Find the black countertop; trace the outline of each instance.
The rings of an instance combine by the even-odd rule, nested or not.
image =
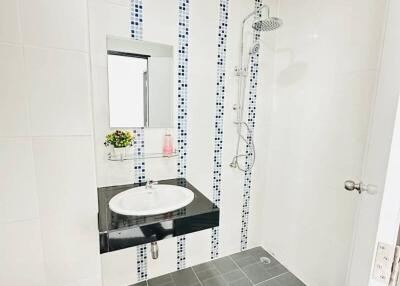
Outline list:
[[[127,216],[115,213],[109,209],[108,204],[112,197],[119,193],[135,187],[144,186],[145,183],[115,186],[98,188],[99,216],[100,248],[101,253],[112,251],[181,235],[214,227],[219,226],[219,208],[187,181],[184,179],[159,180],[159,184],[164,184],[181,186],[190,189],[194,194],[194,199],[190,204],[183,208],[170,212],[162,214],[147,216]]]

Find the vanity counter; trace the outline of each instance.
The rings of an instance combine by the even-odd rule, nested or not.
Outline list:
[[[159,184],[174,185],[181,186],[191,190],[194,194],[194,198],[192,202],[183,208],[168,213],[146,216],[129,216],[118,214],[110,210],[108,204],[112,197],[119,193],[135,187],[144,186],[145,183],[114,186],[98,188],[98,194],[99,210],[98,217],[100,241],[100,253],[104,253],[135,246],[160,240],[167,238],[174,237],[206,229],[215,227],[219,225],[219,208],[214,204],[185,179],[172,179],[159,181]]]

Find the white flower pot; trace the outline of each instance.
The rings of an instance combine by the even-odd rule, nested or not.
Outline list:
[[[122,159],[126,156],[126,147],[122,147],[118,148],[116,147],[112,147],[112,153],[113,157],[119,158]]]

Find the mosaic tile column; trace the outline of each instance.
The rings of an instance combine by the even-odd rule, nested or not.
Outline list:
[[[143,5],[142,0],[131,0],[131,37],[136,40],[142,40],[143,18]],[[144,244],[136,247],[137,251],[137,276],[138,281],[142,281],[147,279],[147,245]],[[134,157],[140,157],[144,155],[144,128],[137,128],[133,130],[135,136],[134,143]],[[145,163],[144,159],[140,160],[134,160],[135,180],[136,183],[141,183],[145,181]]]
[[[252,164],[252,158],[253,156],[251,146],[252,137],[248,132],[247,137],[248,143],[246,147],[246,151],[245,168],[246,171],[244,177],[244,187],[243,198],[242,213],[241,236],[241,249],[242,251],[247,249],[248,233],[248,227],[250,204],[250,197],[252,184],[252,170],[249,170]],[[255,122],[256,114],[256,98],[258,78],[258,72],[259,52],[251,55],[250,62],[250,69],[249,73],[250,77],[249,82],[248,113],[248,118],[249,132],[254,133]],[[257,43],[260,37],[260,32],[255,31],[253,37],[253,43]],[[258,8],[262,6],[261,0],[255,0],[255,8]],[[260,17],[260,15],[256,15],[255,17]]]
[[[225,96],[225,79],[226,47],[227,37],[228,15],[228,8],[229,0],[220,0],[219,15],[218,42],[217,65],[216,97],[215,129],[214,134],[214,160],[213,183],[213,202],[218,208],[220,204],[221,190],[222,159],[223,137],[224,100]],[[218,257],[219,253],[219,228],[217,227],[211,229],[211,258],[214,259]]]
[[[177,143],[178,153],[177,172],[179,178],[186,178],[186,171],[187,163],[186,165],[187,145],[187,93],[188,51],[189,21],[189,0],[178,0],[179,17],[178,28],[178,82],[177,86],[178,90],[177,131]],[[185,254],[185,245],[186,239],[184,235],[177,238],[177,269],[179,270],[185,268],[186,257]]]

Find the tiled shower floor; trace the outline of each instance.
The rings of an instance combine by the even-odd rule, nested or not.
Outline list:
[[[132,285],[133,286],[250,286],[254,285],[261,286],[306,286],[300,280],[291,273],[281,264],[269,254],[262,247],[257,247],[245,251],[221,258],[185,269],[158,277]],[[261,257],[266,257],[270,259],[270,263],[262,263],[260,260]]]

